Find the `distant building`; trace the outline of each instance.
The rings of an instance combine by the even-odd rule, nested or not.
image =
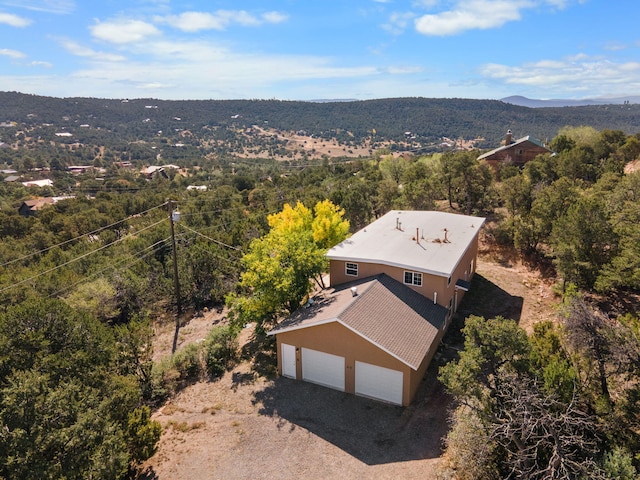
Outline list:
[[[18,209],[18,213],[23,216],[26,217],[34,216],[38,211],[49,205],[53,205],[59,201],[69,199],[76,198],[72,196],[60,196],[58,197],[42,197],[30,200],[24,201]]]
[[[553,153],[541,141],[530,136],[526,136],[514,141],[513,142],[511,130],[508,130],[503,141],[504,145],[479,156],[477,160],[484,160],[496,169],[499,165],[510,164],[518,166],[522,166],[539,155],[549,153]]]
[[[23,185],[28,187],[31,186],[42,187],[49,186],[53,186],[53,181],[49,179],[44,179],[42,180],[38,180],[22,182]]]
[[[165,178],[169,178],[166,172],[167,169],[172,169],[179,170],[179,166],[171,164],[159,166],[153,166],[145,167],[140,172],[148,178],[152,178],[157,175],[161,175]]]

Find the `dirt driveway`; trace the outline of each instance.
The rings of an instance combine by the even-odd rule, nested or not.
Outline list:
[[[480,261],[472,289],[465,298],[436,358],[432,363],[412,405],[406,408],[392,406],[302,382],[258,375],[249,362],[243,362],[218,381],[197,383],[185,389],[153,415],[164,426],[158,453],[146,464],[146,479],[270,479],[285,476],[309,479],[432,479],[441,451],[441,439],[447,431],[447,417],[451,399],[437,380],[437,368],[454,355],[462,340],[460,329],[466,316],[472,313],[489,317],[499,315],[514,318],[526,327],[539,320],[553,315],[553,299],[548,285],[523,267]],[[188,331],[195,332],[209,328],[212,322],[206,318],[194,320]]]

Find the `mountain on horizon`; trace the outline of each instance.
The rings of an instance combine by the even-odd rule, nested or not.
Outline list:
[[[531,99],[523,96],[515,95],[499,99],[503,102],[514,105],[532,108],[557,107],[571,107],[580,106],[603,105],[619,105],[640,103],[640,96],[614,97],[608,98],[580,99],[576,100],[572,99],[550,99],[546,100],[536,99]]]

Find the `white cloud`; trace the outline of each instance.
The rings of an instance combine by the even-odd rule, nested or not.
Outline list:
[[[267,23],[282,23],[288,19],[288,15],[273,11],[264,13],[260,15],[255,15],[243,10],[234,11],[230,10],[219,10],[213,13],[192,11],[183,13],[179,15],[174,15],[163,17],[156,17],[156,21],[169,24],[173,27],[186,32],[196,32],[204,30],[224,30],[231,25],[236,24],[243,26],[257,26]]]
[[[415,18],[415,14],[409,12],[403,13],[395,12],[390,15],[388,22],[382,25],[383,29],[395,35],[398,35],[403,33],[409,25],[412,19]]]
[[[287,92],[298,84],[319,84],[384,75],[384,70],[370,66],[336,66],[331,58],[306,55],[271,55],[238,53],[207,41],[191,41],[185,42],[160,40],[123,46],[122,50],[130,50],[134,55],[120,62],[111,62],[95,57],[86,57],[87,62],[84,68],[75,72],[66,81],[58,82],[58,89],[66,88],[67,84],[76,86],[74,95],[82,95],[84,89],[90,97],[90,92],[102,91],[109,92],[107,96],[177,98],[272,98],[275,91]],[[131,59],[147,57],[144,63]],[[67,91],[56,96],[68,96]],[[283,99],[289,93],[281,93]]]
[[[29,19],[12,14],[4,13],[0,12],[0,24],[4,24],[15,27],[21,28],[29,25],[33,22]]]
[[[52,68],[53,66],[54,65],[49,62],[43,61],[33,61],[29,63],[29,66],[39,67]]]
[[[518,66],[511,66],[493,63],[484,65],[481,69],[481,73],[488,79],[500,81],[508,85],[516,85],[537,89],[549,95],[569,91],[579,92],[586,91],[606,93],[615,92],[626,93],[640,91],[640,62],[617,62],[599,57],[591,57],[581,54],[561,60],[544,60],[528,63]]]
[[[416,30],[421,34],[436,36],[445,36],[458,34],[468,30],[497,28],[508,22],[521,19],[521,10],[532,5],[529,0],[466,0],[460,2],[452,9],[440,13],[424,15],[415,20]]]
[[[22,8],[27,10],[59,14],[68,14],[73,12],[76,6],[74,0],[21,0],[17,1],[11,0],[5,0],[0,3],[7,6]]]
[[[124,44],[141,42],[151,37],[159,36],[161,33],[156,27],[149,23],[137,20],[123,19],[103,22],[99,22],[90,27],[91,34],[98,39],[117,44]]]
[[[9,57],[15,59],[19,59],[24,58],[27,56],[22,52],[10,49],[0,49],[0,55]]]
[[[67,51],[74,55],[81,57],[87,57],[92,59],[116,62],[125,60],[127,58],[121,55],[101,52],[97,52],[90,48],[68,39],[60,39],[59,42]]]
[[[280,12],[274,11],[266,12],[261,15],[265,22],[274,24],[283,23],[289,19],[288,15]]]

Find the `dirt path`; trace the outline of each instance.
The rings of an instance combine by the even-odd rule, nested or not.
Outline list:
[[[200,382],[185,389],[153,415],[164,426],[158,452],[146,465],[146,479],[270,479],[286,475],[308,479],[352,479],[365,478],[388,479],[419,479],[432,478],[441,453],[441,439],[448,429],[447,410],[452,401],[436,378],[438,366],[446,362],[456,349],[443,348],[432,364],[412,405],[404,409],[286,378],[266,378],[255,373],[249,362],[244,362],[215,382]],[[459,330],[467,314],[516,318],[528,331],[536,321],[553,318],[555,300],[550,287],[540,276],[521,265],[479,258],[474,286],[465,298],[444,343],[449,346],[459,346],[461,341]],[[180,345],[203,338],[213,325],[223,321],[224,312],[210,312],[202,317],[195,317],[181,329]],[[173,325],[157,329],[157,351],[166,353],[173,338]],[[246,340],[250,332],[245,330],[240,341]]]

